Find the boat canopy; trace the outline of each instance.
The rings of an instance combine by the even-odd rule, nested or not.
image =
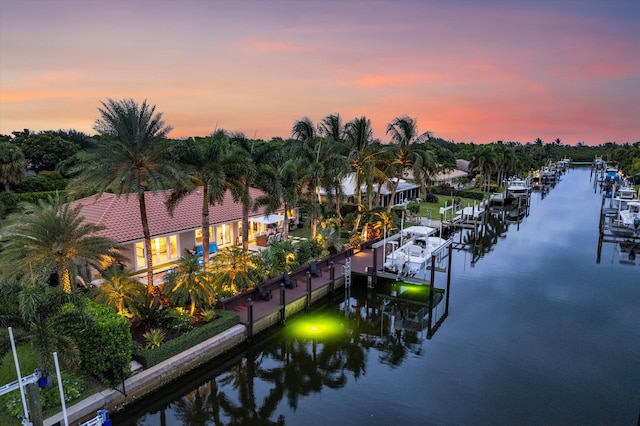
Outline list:
[[[404,229],[402,234],[409,235],[418,235],[429,236],[437,232],[437,229],[431,227],[425,226],[413,226]]]

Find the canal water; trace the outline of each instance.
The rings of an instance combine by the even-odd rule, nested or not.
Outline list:
[[[288,319],[286,325],[257,338],[254,343],[212,362],[113,417],[115,425],[202,425],[237,424],[338,425],[529,425],[636,425],[640,415],[640,252],[637,261],[624,245],[604,242],[599,250],[598,222],[602,196],[592,183],[589,167],[573,167],[548,192],[533,192],[529,210],[521,217],[491,221],[490,230],[475,247],[453,250],[450,291],[432,311],[430,334],[427,296],[412,297],[407,287],[377,288],[373,293],[355,281],[350,296],[340,289],[334,299],[307,313]],[[436,274],[436,287],[446,288],[446,273]],[[468,239],[457,234],[455,241]]]

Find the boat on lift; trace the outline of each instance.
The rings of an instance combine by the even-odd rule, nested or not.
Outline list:
[[[531,190],[531,186],[528,179],[513,177],[507,181],[507,198],[515,199],[522,198],[529,196]]]
[[[401,231],[400,247],[394,249],[387,255],[383,266],[385,271],[395,273],[399,276],[414,276],[420,271],[430,265],[434,255],[440,258],[445,255],[443,248],[447,246],[448,240],[436,236],[437,229],[425,226],[412,226]],[[394,245],[399,243],[394,240]]]

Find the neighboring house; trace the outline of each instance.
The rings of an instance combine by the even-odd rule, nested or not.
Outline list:
[[[459,169],[455,169],[449,171],[445,173],[440,173],[434,177],[434,184],[439,185],[447,184],[452,186],[456,186],[457,180],[464,177],[468,177],[468,172]]]
[[[420,197],[420,185],[401,179],[400,180],[394,200],[393,205],[402,204],[409,200],[413,200]],[[347,202],[352,203],[356,202],[355,196],[356,192],[356,173],[350,173],[343,178],[341,183],[344,196]],[[389,183],[380,185],[375,184],[373,193],[374,199],[380,199],[380,207],[386,207],[391,201],[392,188]],[[320,188],[320,195],[323,201],[327,201],[327,192],[324,188]],[[362,199],[366,205],[366,185],[362,185]]]
[[[202,240],[202,192],[198,190],[188,195],[176,206],[173,216],[169,215],[165,203],[169,191],[151,192],[145,193],[148,220],[150,229],[154,274],[159,274],[158,279],[188,250],[201,250]],[[92,196],[73,201],[72,205],[82,205],[81,214],[87,222],[106,226],[97,234],[114,239],[122,248],[121,252],[126,259],[124,266],[135,273],[144,273],[147,269],[143,233],[138,200],[135,194],[118,196],[105,192],[100,197]],[[231,194],[227,191],[223,203],[209,206],[210,234],[211,251],[227,246],[240,243],[242,232],[242,205],[233,201]],[[249,218],[249,242],[255,242],[256,237],[276,228],[282,229],[284,217],[284,210],[268,216],[260,209],[258,212],[251,212]],[[288,213],[290,224],[297,224],[298,218],[296,209]],[[252,200],[262,194],[259,190],[251,189],[250,193]],[[101,277],[95,275],[89,278],[93,280]]]
[[[456,168],[464,172],[469,172],[469,163],[471,163],[467,160],[461,159],[457,159],[456,162]]]

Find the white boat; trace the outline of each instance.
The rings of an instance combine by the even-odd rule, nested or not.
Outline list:
[[[527,197],[530,193],[531,187],[529,183],[528,179],[517,178],[513,177],[507,181],[507,198],[514,198]]]
[[[618,214],[619,218],[618,224],[624,229],[637,235],[640,235],[640,201],[636,200],[627,202],[627,209],[621,209]]]
[[[593,168],[597,170],[604,170],[606,167],[606,163],[601,156],[596,156],[593,161]]]
[[[632,201],[637,200],[637,195],[634,186],[625,180],[618,189],[614,189],[613,194],[611,200],[611,207],[621,210],[626,209],[628,202]]]
[[[541,170],[543,180],[548,181],[554,181],[556,178],[557,170],[556,172],[555,166],[551,165],[546,165],[548,166],[544,166]]]
[[[426,268],[431,262],[433,254],[440,257],[444,254],[442,248],[447,245],[448,240],[435,236],[437,229],[425,226],[413,226],[402,231],[401,246],[393,250],[387,255],[383,266],[386,271],[395,273],[399,276],[413,276],[420,271]],[[392,244],[397,245],[398,241],[393,241]]]

